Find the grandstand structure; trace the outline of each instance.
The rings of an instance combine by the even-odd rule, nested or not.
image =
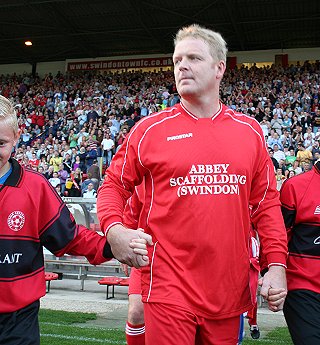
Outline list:
[[[68,63],[80,60],[95,62],[114,60],[126,57],[131,59],[149,56],[160,58],[171,56],[173,50],[172,39],[178,28],[191,23],[197,23],[220,32],[228,43],[231,64],[249,62],[301,61],[304,55],[306,59],[315,60],[319,50],[305,50],[305,48],[320,48],[320,30],[319,26],[320,4],[317,0],[301,1],[270,0],[266,1],[241,0],[237,1],[212,0],[176,0],[134,1],[130,0],[108,1],[95,0],[91,1],[77,0],[72,1],[60,0],[12,0],[0,2],[0,18],[2,25],[0,29],[0,74],[22,71],[43,73],[44,71],[56,73],[60,69],[61,73],[68,68]],[[290,57],[292,49],[300,51],[300,55]],[[33,46],[24,46],[26,40],[32,41]],[[252,52],[265,51],[262,56]]]

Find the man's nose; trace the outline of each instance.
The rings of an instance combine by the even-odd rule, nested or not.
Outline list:
[[[182,58],[179,65],[179,70],[185,70],[189,68],[189,64],[187,59],[186,58]]]

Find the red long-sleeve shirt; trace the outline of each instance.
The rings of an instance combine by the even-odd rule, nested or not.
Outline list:
[[[305,289],[320,293],[320,192],[320,162],[318,162],[311,171],[295,176],[285,181],[282,187],[281,192],[282,211],[288,233],[288,245],[289,253],[287,265],[287,278],[288,290]]]
[[[64,203],[54,189],[44,177],[34,171],[25,169],[19,165],[17,161],[11,160],[12,171],[4,184],[0,186],[0,313],[12,312],[25,307],[45,295],[45,284],[44,269],[43,246],[56,255],[61,256],[66,254],[86,256],[90,263],[99,264],[111,258],[111,253],[106,242],[106,238],[82,226],[78,226]]]
[[[275,263],[285,265],[287,251],[286,238],[275,181],[273,167],[268,154],[261,128],[255,120],[244,115],[235,113],[221,104],[219,111],[210,118],[198,118],[186,110],[182,103],[156,114],[146,117],[131,130],[126,140],[112,162],[98,196],[98,213],[102,227],[106,231],[114,224],[123,222],[123,210],[127,199],[134,190],[134,186],[140,184],[145,178],[145,201],[141,212],[139,225],[152,235],[155,244],[150,250],[151,266],[142,269],[142,279],[143,301],[169,303],[181,306],[200,315],[216,318],[222,318],[240,314],[250,308],[248,244],[251,220],[257,230],[269,264]],[[249,205],[252,205],[252,215],[250,220]]]

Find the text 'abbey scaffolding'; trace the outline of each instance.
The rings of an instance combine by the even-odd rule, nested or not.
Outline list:
[[[239,185],[243,185],[246,184],[247,179],[245,175],[235,174],[229,174],[228,171],[230,164],[198,164],[192,166],[187,176],[182,176],[170,178],[170,187],[177,187],[177,193],[178,197],[189,195],[206,195],[229,194],[233,194],[240,195]]]

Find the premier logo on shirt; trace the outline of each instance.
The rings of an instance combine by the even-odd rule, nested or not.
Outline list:
[[[171,178],[169,182],[171,187],[178,187],[177,192],[178,197],[189,195],[202,195],[233,194],[240,195],[240,190],[239,185],[245,185],[247,180],[245,175],[227,173],[231,164],[221,164],[204,164],[192,165],[187,176],[182,176]]]
[[[14,231],[18,231],[21,230],[25,223],[25,216],[23,212],[19,211],[13,211],[15,212],[11,212],[9,216],[8,215],[7,223],[10,229]]]

